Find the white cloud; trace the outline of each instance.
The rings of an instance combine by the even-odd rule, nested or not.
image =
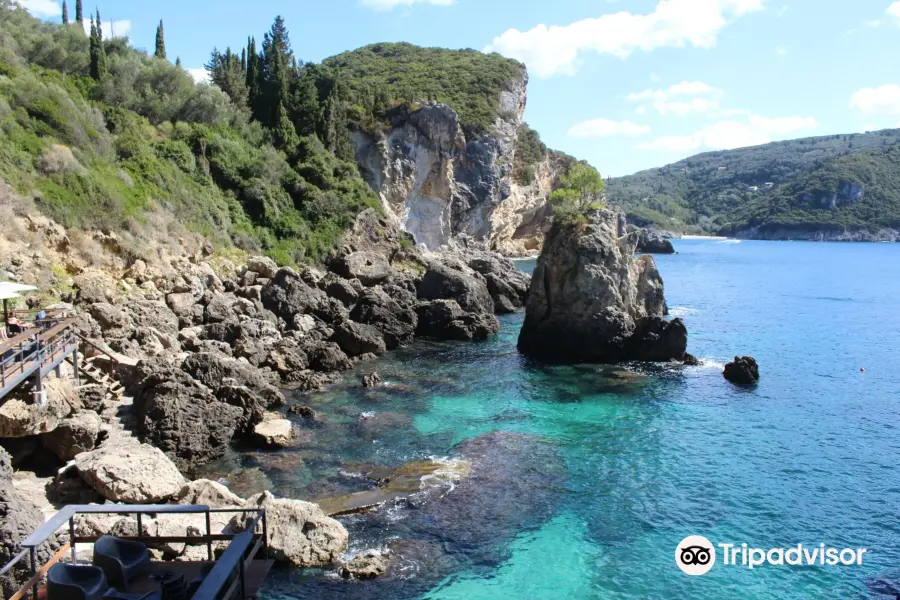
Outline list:
[[[131,24],[130,20],[121,20],[117,21],[103,21],[102,24],[103,35],[104,39],[109,39],[113,37],[123,37],[127,36],[131,29]],[[90,20],[88,19],[81,22],[86,35],[90,33]]]
[[[812,117],[802,117],[798,116],[771,118],[750,114],[745,121],[731,120],[719,121],[688,135],[676,136],[665,136],[637,145],[638,149],[655,150],[673,152],[683,152],[702,149],[727,149],[764,144],[772,141],[776,137],[805,130],[811,130],[818,127],[818,122]]]
[[[539,78],[561,73],[574,74],[577,69],[576,61],[580,53],[590,51],[625,58],[639,49],[646,52],[663,47],[678,47],[713,48],[721,30],[737,18],[763,8],[765,0],[660,0],[650,14],[633,14],[625,11],[582,20],[563,26],[540,24],[527,31],[510,29],[498,36],[485,48],[486,52],[496,52],[523,61]]]
[[[210,83],[209,74],[205,68],[196,68],[190,69],[186,69],[186,71],[194,80],[197,83]]]
[[[448,6],[453,4],[455,0],[361,0],[361,4],[379,11],[389,11],[399,7],[409,7],[415,4],[426,4],[440,6]]]
[[[718,108],[722,91],[705,83],[697,81],[684,81],[664,89],[650,89],[635,93],[630,93],[625,97],[629,101],[643,104],[637,108],[646,110],[645,104],[649,104],[661,115],[672,115],[683,117],[689,114],[700,113],[707,113]]]
[[[602,118],[590,120],[572,126],[568,131],[568,136],[579,138],[590,138],[612,136],[633,136],[646,134],[650,132],[650,127],[645,125],[639,125],[627,120],[621,121],[615,121]]]
[[[867,115],[900,115],[900,85],[894,84],[887,84],[879,87],[871,88],[864,88],[859,90],[852,95],[849,102],[849,107]]]
[[[61,15],[61,4],[53,0],[18,0],[19,4],[35,17],[55,17]]]
[[[785,46],[778,46],[780,47],[776,47],[775,52],[777,56],[787,56],[789,53],[789,48]]]
[[[900,1],[895,1],[887,8],[885,12],[889,15],[900,19]]]

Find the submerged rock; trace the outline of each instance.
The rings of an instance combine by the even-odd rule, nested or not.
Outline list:
[[[342,566],[340,572],[341,576],[346,579],[357,580],[365,580],[370,579],[384,575],[387,571],[388,565],[388,561],[383,553],[375,550],[370,550],[356,556]]]
[[[364,387],[368,388],[372,388],[381,385],[382,380],[378,373],[373,371],[372,373],[367,374],[362,376],[362,383]]]
[[[742,385],[751,385],[759,381],[760,377],[757,363],[754,358],[749,356],[739,357],[736,356],[733,362],[726,364],[724,368],[723,375],[727,380],[735,384]]]
[[[625,234],[625,216],[606,209],[593,211],[587,215],[587,223],[559,222],[554,225],[547,239],[532,279],[525,320],[517,344],[523,354],[550,362],[572,363],[577,362],[611,363],[630,360],[663,361],[683,359],[687,343],[687,331],[681,319],[665,320],[667,312],[662,279],[651,256],[634,257],[634,239]]]

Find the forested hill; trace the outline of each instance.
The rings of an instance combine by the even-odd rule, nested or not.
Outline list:
[[[279,16],[259,39],[250,32],[246,48],[212,49],[207,68],[213,85],[196,84],[167,46],[161,21],[153,55],[133,48],[125,38],[103,39],[100,11],[81,15],[82,1],[75,2],[74,20],[59,25],[40,21],[10,0],[0,0],[0,197],[7,183],[27,205],[16,210],[38,209],[70,228],[128,232],[138,255],[143,235],[167,235],[157,224],[162,213],[175,228],[200,233],[223,245],[266,254],[283,264],[316,261],[326,253],[362,209],[381,205],[359,174],[349,133],[355,128],[388,127],[394,114],[409,112],[434,99],[457,108],[468,132],[481,132],[498,116],[500,91],[525,81],[524,67],[517,62],[476,52],[417,48],[407,44],[381,44],[340,55],[321,64],[305,63],[293,51],[287,25]],[[89,35],[81,28],[81,18],[92,22]]]
[[[626,208],[633,222],[688,233],[716,233],[757,237],[851,237],[854,232],[877,232],[883,228],[900,229],[900,129],[800,139],[735,150],[704,153],[673,164],[610,180],[607,190],[609,200]]]

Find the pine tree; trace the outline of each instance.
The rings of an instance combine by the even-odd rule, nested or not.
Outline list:
[[[294,119],[298,134],[305,136],[314,135],[318,132],[322,118],[318,92],[315,82],[315,73],[306,67],[296,86],[293,99]]]
[[[75,9],[75,19],[78,24],[82,25],[84,20],[83,15],[82,0],[76,0]]]
[[[277,126],[279,119],[279,106],[286,107],[289,101],[289,92],[291,79],[289,73],[292,57],[289,35],[281,16],[277,16],[270,30],[264,35],[262,58],[262,73],[265,84],[260,91],[264,94],[264,101],[261,106],[262,122],[271,126]]]
[[[156,31],[155,54],[156,57],[162,59],[166,59],[166,51],[165,47],[164,34],[163,22],[161,19]]]
[[[65,0],[63,0],[62,7],[62,22],[64,25],[68,25],[69,21],[67,5]]]
[[[213,50],[210,60],[205,66],[210,75],[210,80],[231,98],[232,102],[238,109],[246,112],[249,108],[248,93],[246,82],[246,76],[236,55],[228,48],[225,54],[221,54],[217,49]]]

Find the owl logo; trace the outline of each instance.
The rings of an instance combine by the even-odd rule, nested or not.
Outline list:
[[[712,568],[715,563],[716,558],[714,545],[709,540],[702,536],[690,536],[681,541],[676,548],[675,557],[677,566],[687,575],[696,576],[705,574]]]

